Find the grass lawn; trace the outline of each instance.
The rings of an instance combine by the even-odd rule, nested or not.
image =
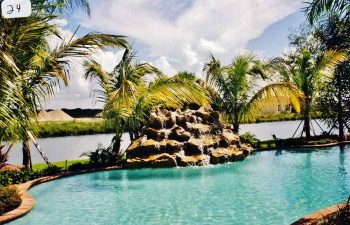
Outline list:
[[[59,167],[63,167],[61,168],[66,169],[66,165],[67,167],[67,168],[74,163],[79,162],[84,163],[90,161],[87,159],[84,159],[80,160],[70,160],[64,161],[52,162],[52,164],[57,166]],[[45,163],[41,163],[39,164],[33,164],[33,170],[35,170],[39,171],[44,169],[47,168],[47,164]]]

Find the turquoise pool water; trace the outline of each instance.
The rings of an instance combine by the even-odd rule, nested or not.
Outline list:
[[[65,178],[40,185],[30,190],[36,200],[36,206],[28,215],[11,223],[13,225],[81,225],[170,224],[247,224],[251,225],[264,224],[289,224],[304,215],[324,207],[346,200],[350,190],[350,146],[324,149],[296,151],[275,151],[255,153],[244,161],[229,164],[205,167],[189,168],[132,170],[102,172]]]

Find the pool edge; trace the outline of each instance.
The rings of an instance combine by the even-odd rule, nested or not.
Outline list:
[[[314,212],[303,217],[292,223],[291,225],[316,225],[320,219],[325,218],[332,214],[336,212],[340,209],[346,206],[346,203],[340,203],[342,204],[338,204],[327,207]]]
[[[35,204],[35,200],[33,196],[28,193],[28,190],[37,185],[54,180],[66,177],[90,173],[105,171],[116,170],[123,169],[120,167],[115,166],[113,167],[109,167],[97,169],[89,170],[84,170],[71,172],[67,172],[56,175],[43,177],[23,183],[15,185],[12,185],[18,188],[21,199],[21,203],[19,207],[0,216],[0,224],[8,223],[26,215],[28,213],[34,208]]]

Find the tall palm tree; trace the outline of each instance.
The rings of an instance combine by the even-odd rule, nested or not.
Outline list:
[[[329,13],[335,13],[340,15],[345,21],[349,21],[350,19],[350,1],[348,0],[313,0],[309,2],[306,3],[308,4],[304,9],[305,12],[310,23],[313,24],[316,20],[320,18],[321,15],[328,12]]]
[[[126,50],[121,60],[112,72],[107,72],[95,61],[87,61],[85,65],[86,69],[86,78],[97,78],[100,85],[101,89],[97,91],[99,98],[105,104],[104,109],[104,113],[107,118],[114,121],[115,131],[115,135],[112,141],[113,151],[117,156],[122,154],[120,147],[122,134],[128,130],[132,139],[136,138],[141,128],[145,125],[149,118],[150,111],[157,107],[165,107],[176,108],[181,107],[186,103],[193,102],[204,105],[209,104],[205,91],[198,84],[193,82],[189,79],[185,79],[179,76],[169,77],[163,74],[157,69],[147,63],[138,63],[134,61],[134,55],[131,51]]]
[[[61,80],[67,86],[70,72],[69,68],[74,59],[79,58],[85,58],[91,55],[98,49],[103,49],[108,46],[126,48],[127,44],[122,36],[94,33],[90,33],[83,37],[75,39],[71,37],[67,40],[63,40],[61,44],[55,49],[50,49],[48,37],[54,35],[61,38],[56,25],[52,23],[53,19],[60,18],[52,12],[46,12],[50,7],[58,9],[64,5],[53,5],[54,1],[36,1],[38,8],[33,15],[27,18],[9,20],[0,18],[0,48],[3,53],[3,57],[0,57],[0,65],[6,68],[10,67],[12,70],[0,70],[0,76],[6,80],[5,86],[1,86],[0,95],[0,101],[5,104],[0,105],[0,117],[6,121],[7,126],[1,126],[0,142],[7,138],[14,139],[18,138],[23,140],[23,164],[27,167],[31,167],[29,140],[37,113],[41,106],[53,93]],[[40,2],[44,2],[43,9],[38,7]],[[72,1],[57,1],[61,4]]]
[[[206,81],[216,90],[219,97],[217,99],[218,105],[225,114],[229,122],[233,124],[234,128],[234,132],[238,133],[240,124],[244,119],[249,120],[254,118],[263,108],[276,107],[283,102],[292,102],[296,110],[299,111],[300,107],[300,94],[294,86],[287,82],[275,83],[269,83],[261,88],[259,84],[262,80],[266,80],[268,75],[272,72],[271,62],[258,60],[256,56],[252,54],[245,54],[235,58],[232,63],[226,66],[222,66],[219,60],[217,60],[212,54],[210,61],[205,65],[203,70],[206,74]]]
[[[335,67],[346,58],[346,54],[343,52],[332,51],[320,52],[313,56],[308,49],[303,49],[303,50],[284,59],[276,59],[278,69],[283,78],[283,82],[291,82],[303,93],[304,99],[303,115],[304,123],[304,131],[308,140],[311,136],[311,114],[312,108],[319,84],[327,79],[330,79],[333,74]]]

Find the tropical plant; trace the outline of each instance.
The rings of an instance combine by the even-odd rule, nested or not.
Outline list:
[[[3,214],[12,210],[18,207],[21,203],[21,198],[19,192],[19,190],[15,187],[10,187],[12,186],[6,187],[1,187],[0,185],[0,215],[4,215]]]
[[[80,156],[88,156],[89,158],[89,164],[91,168],[96,168],[100,167],[113,166],[121,163],[121,158],[116,158],[112,148],[114,146],[110,146],[106,148],[104,148],[99,142],[98,147],[95,151],[87,152],[84,153]],[[80,165],[81,167],[81,164],[77,164],[70,169],[74,169],[79,168]]]
[[[350,102],[350,61],[348,56],[347,60],[341,63],[335,68],[334,77],[328,82],[323,85],[317,101],[318,109],[321,113],[323,119],[328,125],[331,130],[334,128],[338,129],[340,138],[344,136],[346,130],[350,131],[350,114],[349,110]],[[350,23],[342,20],[340,15],[336,14],[331,14],[326,19],[319,22],[314,35],[318,40],[320,44],[320,48],[325,51],[333,49],[340,51],[345,50],[350,51]]]
[[[114,124],[115,130],[115,135],[112,141],[113,151],[118,157],[123,153],[120,148],[122,134],[128,131],[132,140],[137,138],[142,127],[147,123],[151,110],[158,107],[178,108],[189,102],[205,105],[209,103],[205,92],[202,87],[191,79],[187,79],[181,76],[168,77],[162,74],[159,70],[147,63],[139,63],[134,61],[134,55],[132,51],[126,50],[121,60],[111,73],[106,71],[95,61],[87,61],[85,65],[86,69],[86,78],[97,78],[102,90],[97,90],[98,99],[104,103],[104,115]]]
[[[282,82],[290,82],[302,92],[304,99],[304,105],[302,109],[304,124],[303,130],[308,140],[311,136],[311,113],[316,95],[317,95],[320,84],[332,78],[335,67],[345,59],[346,54],[342,52],[330,50],[325,52],[319,52],[314,55],[307,49],[301,49],[301,50],[291,54],[283,58],[275,59],[277,66],[282,78]]]
[[[350,17],[350,1],[346,0],[313,0],[309,2],[307,2],[308,6],[304,8],[304,10],[310,23],[312,24],[323,15],[327,13],[331,14],[336,13],[340,15],[343,20],[348,21],[349,21]]]
[[[4,81],[0,87],[0,100],[3,104],[0,107],[0,142],[7,139],[14,140],[21,139],[23,142],[23,164],[27,167],[31,167],[29,140],[33,132],[35,136],[34,123],[38,110],[45,101],[54,94],[55,86],[56,88],[61,80],[67,85],[70,72],[70,67],[75,59],[82,58],[86,58],[95,53],[97,49],[103,49],[108,46],[125,48],[128,45],[122,36],[94,33],[90,33],[80,38],[75,38],[75,33],[68,39],[62,38],[58,30],[58,26],[53,20],[60,18],[57,12],[66,9],[70,10],[86,1],[66,1],[62,0],[52,1],[38,1],[34,2],[34,12],[31,17],[11,20],[0,18],[0,41],[2,57],[0,57],[0,78]],[[57,45],[55,49],[50,48],[49,38],[53,36],[62,39],[62,43]]]
[[[242,121],[254,119],[264,108],[276,107],[282,103],[292,103],[297,112],[300,110],[300,93],[294,86],[287,82],[271,83],[263,84],[264,79],[266,83],[268,77],[273,71],[271,61],[264,61],[258,60],[256,56],[252,54],[245,54],[235,58],[232,63],[226,66],[222,66],[220,62],[212,54],[210,61],[205,65],[203,70],[206,74],[206,82],[213,87],[217,92],[216,104],[223,113],[227,120],[234,125],[234,132],[239,132],[239,126]],[[260,84],[264,85],[261,87]]]

